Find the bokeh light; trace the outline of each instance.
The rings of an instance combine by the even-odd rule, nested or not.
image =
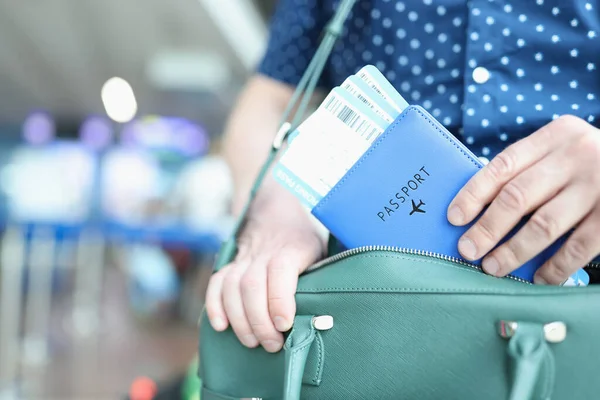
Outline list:
[[[80,128],[80,137],[83,144],[87,147],[96,150],[104,149],[110,145],[113,137],[113,129],[109,120],[100,116],[90,116],[82,124]]]
[[[53,140],[56,134],[56,128],[54,120],[49,113],[42,111],[37,111],[30,114],[24,121],[22,132],[23,137],[26,142],[33,145],[38,145],[47,143]]]

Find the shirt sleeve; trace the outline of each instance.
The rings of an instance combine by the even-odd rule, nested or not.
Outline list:
[[[280,0],[269,23],[269,36],[265,53],[258,66],[257,72],[274,79],[294,86],[298,84],[304,72],[307,68],[318,47],[323,30],[329,18],[320,0]],[[327,74],[324,70],[319,83],[320,87],[331,87],[326,80]]]

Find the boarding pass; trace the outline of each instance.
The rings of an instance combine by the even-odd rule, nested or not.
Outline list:
[[[312,209],[337,183],[399,114],[407,104],[380,72],[372,66],[367,66],[331,91],[316,111],[305,120],[293,133],[288,147],[274,169],[275,179],[298,197],[305,206]],[[401,98],[400,105],[391,100]]]

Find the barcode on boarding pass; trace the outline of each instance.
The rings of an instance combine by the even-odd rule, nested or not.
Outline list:
[[[389,117],[389,115],[384,111],[376,104],[372,102],[369,98],[365,97],[363,92],[353,83],[350,81],[346,81],[340,86],[358,99],[363,103],[371,108],[374,112],[385,120],[391,122],[393,119]]]
[[[384,99],[389,100],[387,96],[382,92],[375,82],[375,80],[365,71],[361,71],[358,75],[360,79],[362,79],[368,85],[384,98]]]
[[[349,127],[355,132],[368,141],[373,140],[384,131],[375,124],[367,119],[362,115],[350,107],[341,99],[334,95],[330,95],[328,100],[323,105],[325,110],[330,112],[342,122]]]
[[[351,94],[356,97],[362,102],[371,107],[373,104],[367,98],[363,96],[362,92],[353,84],[351,82],[347,82],[341,86]]]

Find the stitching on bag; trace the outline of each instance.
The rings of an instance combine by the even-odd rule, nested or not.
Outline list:
[[[290,373],[288,377],[288,383],[292,378],[293,374],[292,371],[294,371],[294,365],[296,358],[296,357],[300,351],[301,351],[311,344],[312,342],[309,341],[308,343],[297,349],[292,352],[292,354],[290,362]]]
[[[294,355],[295,355],[299,352],[304,349],[312,343],[310,342],[308,342],[308,343],[299,348],[295,350],[294,351]]]
[[[485,275],[482,271],[478,271],[473,269],[469,267],[461,267],[450,264],[446,264],[440,261],[433,259],[425,260],[403,256],[395,255],[370,255],[366,254],[361,257],[372,258],[392,258],[412,261],[420,263],[424,263],[440,265],[446,268],[451,268],[459,270],[465,272],[480,275],[484,274]]]
[[[313,327],[312,329],[311,327],[311,330],[310,328],[304,338],[303,337],[301,341],[307,340],[311,335]]]
[[[292,345],[293,347],[294,342],[293,338],[296,327],[293,327],[287,339],[284,343],[284,349],[291,349]]]
[[[290,376],[292,375],[291,372],[292,371],[294,370],[294,364],[297,354],[313,343],[309,341],[308,343],[297,349],[293,351],[292,358],[290,362]]]
[[[295,350],[294,351],[294,355],[295,355],[302,350],[306,348],[306,347],[311,345],[312,343],[309,341],[308,343],[299,348]]]
[[[293,351],[291,356],[290,365],[290,374],[289,372],[288,377],[287,384],[288,382],[288,387],[291,386],[291,382],[293,378],[294,365],[297,352],[295,351]]]
[[[294,334],[298,329],[297,327],[293,327],[293,328],[288,338],[284,344],[284,348],[288,343],[289,342],[291,342],[291,345],[286,347],[289,348],[293,347],[294,343],[306,341],[305,340],[310,337],[311,333],[311,330],[308,330],[307,334],[302,338],[299,340],[294,340]]]
[[[563,294],[561,295],[585,294],[589,292],[585,291],[578,291],[565,288],[556,288],[554,291],[546,286],[544,292],[534,293],[521,293],[520,288],[514,289],[498,289],[492,288],[488,289],[466,288],[455,288],[451,289],[441,288],[425,288],[403,287],[390,287],[386,288],[376,287],[367,287],[363,288],[355,287],[328,287],[319,289],[301,288],[297,289],[297,293],[314,293],[326,291],[348,291],[353,292],[360,291],[383,292],[396,291],[426,293],[450,293],[463,294],[467,293],[488,294],[509,294],[532,295]],[[398,255],[361,255],[362,258],[390,258],[400,260],[405,260],[425,264],[434,264],[442,266],[445,268],[453,268],[461,271],[479,275],[485,274],[482,272],[466,269],[470,267],[463,268],[443,263],[436,260],[424,260]],[[522,284],[522,287],[531,287],[531,285]]]
[[[409,109],[406,113],[400,116],[373,145],[364,155],[347,173],[338,184],[335,185],[332,189],[315,207],[315,210],[325,205],[331,197],[357,169],[373,152],[389,135],[404,118],[411,112],[416,112],[422,116],[428,123],[434,127],[436,131],[440,133],[478,168],[481,169],[481,166],[468,154],[459,146],[444,132],[435,124],[431,121],[429,117],[417,109]]]
[[[321,369],[322,357],[322,340],[319,333],[315,333],[315,341],[317,342],[318,354],[318,358],[316,375],[313,381],[314,385],[319,383],[319,378]]]
[[[545,365],[544,367],[550,369],[550,372],[545,374],[544,390],[544,394],[543,398],[545,399],[550,398],[550,394],[552,393],[552,389],[553,377],[555,376],[556,370],[553,356],[550,349],[548,347],[547,352]],[[545,345],[548,346],[547,342]]]
[[[433,263],[433,264],[451,268],[469,273],[479,275],[484,273],[466,268],[470,267],[462,267],[458,267],[454,265],[450,264],[446,264],[437,260],[425,260],[417,258],[413,258],[405,256],[393,255],[371,255],[367,254],[363,257],[370,258],[391,258],[404,260],[411,261],[416,261],[414,262],[425,264],[425,263],[429,264]]]
[[[373,255],[365,254],[360,257],[371,258],[393,258],[393,259],[410,261],[425,264],[433,264],[442,266],[445,268],[452,268],[464,272],[479,275],[484,275],[483,272],[472,269],[469,267],[459,267],[451,264],[447,264],[443,262],[434,259],[432,260],[426,260],[404,256],[398,255]]]
[[[357,256],[363,258],[390,258],[398,260],[402,260],[420,263],[425,264],[433,264],[442,266],[446,268],[451,268],[465,272],[478,275],[482,275],[484,273],[479,271],[468,269],[466,269],[471,267],[460,267],[442,262],[434,259],[429,260],[425,260],[417,258],[409,257],[401,255],[389,254],[364,254]]]
[[[459,289],[429,288],[399,287],[391,287],[387,288],[383,287],[366,287],[362,288],[358,287],[323,287],[325,288],[313,289],[304,289],[298,290],[297,294],[308,293],[315,293],[333,291],[356,292],[394,292],[417,293],[441,293],[464,294],[504,294],[528,296],[563,295],[573,296],[575,294],[590,294],[583,290],[584,293],[577,293],[573,291],[564,292],[560,290],[551,290],[538,293],[522,293],[516,290],[496,289]]]
[[[399,287],[391,287],[387,288],[375,287],[323,287],[325,288],[313,289],[304,289],[298,293],[309,292],[340,291],[358,292],[359,291],[382,292],[389,292],[393,291],[410,292],[435,293],[454,293],[458,294],[473,293],[494,293],[519,294],[509,290],[485,289],[454,289],[432,288],[421,288]]]

